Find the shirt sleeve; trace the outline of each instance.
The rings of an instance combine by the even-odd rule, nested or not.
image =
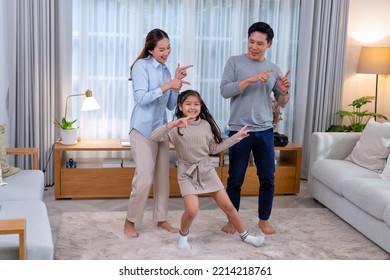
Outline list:
[[[152,102],[163,95],[160,86],[153,89],[149,89],[150,81],[151,77],[146,64],[143,60],[138,60],[134,66],[132,70],[132,80],[133,84],[134,98],[135,102],[143,106],[148,104]]]
[[[169,100],[168,98],[167,108],[172,111],[173,110],[175,109],[177,105],[178,93],[174,92],[173,90],[170,90],[164,94],[169,94]]]

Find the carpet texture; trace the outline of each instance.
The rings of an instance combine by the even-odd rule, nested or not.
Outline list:
[[[143,224],[138,226],[140,237],[133,239],[126,238],[123,233],[123,227],[125,212],[87,212],[67,213],[63,214],[55,250],[55,259],[109,259],[113,260],[130,259],[147,259],[151,260],[168,259],[198,259],[202,260],[213,259],[266,259],[289,260],[310,259],[314,260],[325,259],[390,259],[390,255],[369,240],[326,208],[273,209],[271,221],[277,231],[275,235],[267,236],[263,245],[256,248],[241,241],[238,234],[229,235],[219,231],[227,220],[221,210],[200,210],[190,230],[189,242],[192,247],[190,251],[177,249],[177,242],[178,234],[169,233],[157,227],[151,220],[151,212],[145,212]],[[260,234],[257,224],[256,210],[241,210],[240,214],[250,233],[255,234]],[[179,224],[182,211],[170,211],[169,220],[174,226]]]

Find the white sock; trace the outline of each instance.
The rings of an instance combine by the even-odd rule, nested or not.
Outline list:
[[[242,233],[240,233],[240,236],[243,242],[250,244],[254,246],[258,247],[263,244],[265,238],[263,237],[265,236],[254,236],[250,235],[248,231],[246,230]]]
[[[191,248],[188,242],[188,236],[189,232],[185,233],[182,233],[180,230],[179,233],[178,247],[182,249],[191,249]]]

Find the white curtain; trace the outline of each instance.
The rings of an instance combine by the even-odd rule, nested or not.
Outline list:
[[[221,129],[227,124],[229,116],[229,102],[221,97],[219,87],[223,69],[228,57],[246,52],[247,28],[256,21],[265,21],[273,27],[275,36],[272,48],[268,51],[267,58],[280,66],[283,72],[291,69],[291,78],[293,82],[291,103],[283,112],[283,122],[278,126],[278,131],[292,136],[294,104],[294,84],[297,60],[299,10],[300,0],[184,0],[146,0],[142,1],[128,0],[73,0],[72,93],[81,93],[90,88],[101,107],[100,111],[80,112],[81,98],[72,98],[72,106],[68,106],[68,115],[78,119],[81,138],[127,138],[133,103],[131,82],[129,82],[129,68],[142,49],[146,34],[153,28],[161,28],[169,34],[172,51],[167,64],[172,73],[178,62],[182,65],[192,64],[195,66],[188,70],[188,80],[192,85],[186,87],[199,91]]]

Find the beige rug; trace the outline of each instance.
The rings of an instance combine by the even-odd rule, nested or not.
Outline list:
[[[275,235],[266,237],[265,242],[261,247],[256,248],[241,241],[238,234],[228,235],[220,231],[226,220],[224,214],[219,210],[201,210],[198,215],[190,231],[189,241],[192,246],[192,250],[181,250],[177,248],[177,234],[168,233],[156,227],[151,220],[151,212],[146,212],[143,224],[138,227],[140,234],[139,238],[133,239],[127,239],[123,234],[123,225],[125,212],[95,212],[67,213],[63,214],[61,225],[59,229],[55,252],[55,259],[148,259],[152,260],[165,259],[259,259],[295,260],[304,259],[390,259],[390,255],[362,235],[327,209],[321,208],[300,209],[274,209],[271,220],[277,231]],[[256,225],[257,219],[255,210],[241,210],[240,214],[249,231],[253,234],[260,234]],[[171,211],[168,219],[174,224],[178,225],[183,211]]]

